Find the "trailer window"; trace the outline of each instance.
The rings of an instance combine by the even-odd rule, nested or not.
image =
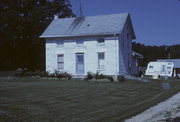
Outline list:
[[[149,66],[150,69],[154,68],[152,67],[154,66]]]

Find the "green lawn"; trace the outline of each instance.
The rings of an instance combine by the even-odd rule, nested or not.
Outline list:
[[[121,83],[106,83],[81,81],[75,80],[65,81],[53,79],[33,78],[20,78],[2,77],[0,80],[0,121],[53,121],[69,122],[86,121],[108,121],[121,121],[131,116],[139,113],[153,105],[154,105],[161,101],[166,99],[179,91],[180,91],[180,80],[173,80],[169,81],[171,88],[170,90],[165,90],[161,88],[161,83],[164,81],[154,81],[150,83],[146,83],[135,81],[129,81]]]

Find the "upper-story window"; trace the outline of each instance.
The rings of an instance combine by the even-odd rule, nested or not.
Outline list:
[[[57,45],[60,46],[64,46],[64,41],[62,40],[58,41],[57,40]]]
[[[104,43],[105,41],[105,39],[103,38],[101,38],[96,41],[99,43]]]
[[[76,44],[83,44],[85,42],[82,40],[78,40],[77,39]]]

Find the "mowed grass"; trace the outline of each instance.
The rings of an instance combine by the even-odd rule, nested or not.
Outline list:
[[[0,79],[0,121],[53,121],[67,122],[90,121],[100,121],[104,122],[115,121],[121,121],[134,115],[139,113],[153,105],[154,105],[166,99],[179,91],[180,91],[180,80],[162,81],[154,81],[150,83],[145,83],[137,81],[126,80],[126,82],[118,83],[112,83],[92,82],[76,80],[62,80],[43,78],[22,78],[4,77]],[[161,82],[169,82],[172,89],[166,90],[161,87]]]

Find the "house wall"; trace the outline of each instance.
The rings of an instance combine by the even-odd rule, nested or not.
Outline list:
[[[132,40],[129,30],[127,22],[124,26],[124,27],[119,37],[119,73],[122,74],[133,74],[131,73],[135,71],[132,71],[133,66],[132,68],[132,65],[135,63],[131,61],[135,61],[133,60],[132,59]],[[129,38],[126,36],[129,35]]]
[[[98,52],[105,52],[105,68],[104,70],[100,70],[101,73],[108,75],[115,75],[119,73],[118,68],[118,45],[119,41],[113,37],[111,38],[107,38],[105,39],[105,43],[97,43],[96,39],[86,39],[82,45],[80,45],[76,44],[76,40],[64,40],[64,45],[62,46],[58,45],[58,42],[62,40],[58,39],[47,39],[46,42],[46,71],[48,71],[51,73],[55,71],[53,70],[58,70],[57,67],[57,55],[60,54],[64,54],[64,69],[63,71],[76,75],[76,53],[84,53],[84,61],[85,73],[87,73],[89,71],[96,73],[97,70],[99,70],[98,67]]]
[[[138,57],[133,57],[132,55],[132,63],[131,74],[137,75],[138,73],[139,75],[139,61]]]

